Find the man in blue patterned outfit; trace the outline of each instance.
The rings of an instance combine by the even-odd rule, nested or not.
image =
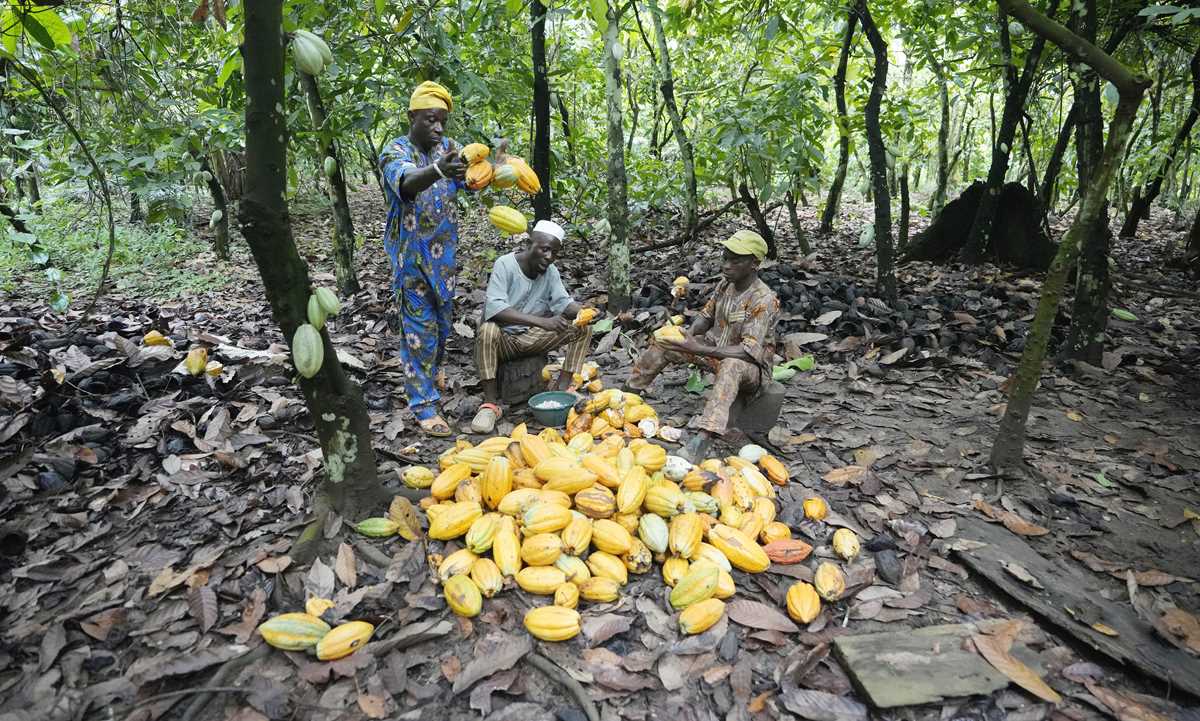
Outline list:
[[[410,133],[387,144],[378,161],[385,181],[385,195],[389,205],[384,242],[393,270],[392,290],[398,303],[401,331],[400,355],[404,364],[408,402],[423,432],[436,436],[448,436],[452,432],[438,410],[438,380],[446,342],[450,334],[457,267],[455,259],[458,238],[455,196],[465,185],[466,164],[460,156],[460,144],[443,136],[452,101],[449,91],[437,83],[427,81],[418,86],[411,96],[409,109]]]

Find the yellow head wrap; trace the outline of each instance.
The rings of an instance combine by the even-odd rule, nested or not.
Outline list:
[[[432,81],[424,81],[412,93],[410,100],[409,110],[436,109],[452,110],[453,104],[452,98],[449,92],[444,86]]]
[[[760,261],[764,259],[768,252],[767,244],[758,233],[748,230],[740,230],[721,243],[725,248],[739,255],[753,255]]]

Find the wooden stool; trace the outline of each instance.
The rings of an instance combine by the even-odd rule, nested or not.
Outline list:
[[[500,364],[497,373],[497,380],[502,402],[507,408],[522,405],[533,395],[545,390],[547,385],[542,376],[542,369],[548,362],[548,355],[536,355],[530,357],[514,359]]]
[[[773,380],[768,382],[757,392],[746,392],[739,394],[731,406],[728,424],[729,428],[737,428],[746,433],[765,433],[775,426],[779,418],[786,393],[783,385]]]

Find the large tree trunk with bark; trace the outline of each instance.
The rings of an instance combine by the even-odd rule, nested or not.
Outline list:
[[[1046,40],[1040,36],[1034,39],[1026,58],[1024,67],[1019,77],[1012,59],[1012,52],[1007,19],[1002,11],[999,18],[1000,41],[1005,63],[1005,97],[1000,122],[993,141],[991,166],[987,177],[985,190],[963,253],[964,260],[971,263],[977,263],[988,253],[1000,195],[1008,169],[1016,133],[1030,87],[1037,72],[1041,54]],[[1059,0],[1051,0],[1051,7],[1056,8]]]
[[[888,65],[887,46],[874,23],[866,0],[858,0],[856,11],[872,49],[874,58],[871,88],[864,114],[870,163],[871,186],[874,194],[874,224],[877,270],[877,285],[880,292],[891,302],[897,298],[897,286],[894,265],[894,253],[892,239],[890,199],[887,186],[887,162],[880,121],[880,110],[886,83]]]
[[[324,168],[324,158],[333,158],[335,165],[334,174],[327,176],[329,197],[334,210],[332,241],[336,281],[339,291],[347,297],[359,291],[359,285],[354,268],[354,255],[355,239],[353,225],[348,202],[343,165],[338,147],[328,121],[316,78],[300,71],[300,81],[304,89],[311,121],[318,140],[318,148]]]
[[[819,234],[832,232],[833,222],[837,215],[848,167],[850,150],[850,137],[849,120],[845,95],[845,87],[848,63],[858,16],[855,11],[851,11],[847,16],[839,62],[834,80],[835,99],[837,110],[836,125],[839,137],[839,158],[836,172],[830,187],[818,230]]]
[[[1161,191],[1163,183],[1173,165],[1178,150],[1184,145],[1200,115],[1200,46],[1192,56],[1189,66],[1191,75],[1192,93],[1191,104],[1183,122],[1179,128],[1147,187],[1144,191],[1135,194],[1130,208],[1120,231],[1121,237],[1133,237],[1142,218],[1148,215],[1149,209]]]
[[[531,38],[533,73],[533,98],[534,138],[532,152],[532,168],[541,180],[541,190],[533,198],[534,215],[537,220],[550,219],[552,215],[550,151],[550,98],[545,47],[546,5],[540,0],[532,0],[530,5],[531,19]]]
[[[1026,0],[999,0],[1000,7],[1017,18],[1040,37],[1051,41],[1076,61],[1088,65],[1117,88],[1120,99],[1110,126],[1104,151],[1087,187],[1081,208],[1069,230],[1060,243],[1058,251],[1044,282],[1034,319],[1028,333],[1024,350],[1010,387],[1009,398],[990,457],[991,465],[999,470],[1022,464],[1027,421],[1032,404],[1033,394],[1039,382],[1052,327],[1070,270],[1082,237],[1090,231],[1104,207],[1107,193],[1118,166],[1142,97],[1148,84],[1145,78],[1136,76],[1120,63],[1091,43],[1033,9]]]
[[[629,307],[632,294],[630,272],[631,268],[628,232],[627,179],[624,154],[621,69],[619,59],[620,48],[619,31],[620,12],[616,0],[606,2],[607,27],[604,33],[604,64],[606,80],[608,164],[607,173],[608,198],[607,214],[610,230],[608,261],[608,306],[611,311],[622,311]]]
[[[298,326],[306,323],[307,302],[313,288],[306,265],[295,248],[286,201],[287,141],[283,72],[282,0],[260,0],[245,7],[245,38],[242,47],[246,96],[246,184],[240,212],[241,228],[261,276],[274,319],[290,343]],[[378,476],[369,420],[361,389],[344,373],[326,329],[321,331],[325,361],[315,377],[298,379],[324,455],[324,476],[319,495],[314,504],[315,523],[303,534],[291,556],[310,559],[323,535],[318,531],[330,509],[350,519],[378,514],[387,498]]]
[[[658,54],[660,89],[664,100],[664,104],[681,156],[683,166],[686,195],[685,220],[685,234],[689,241],[693,240],[698,220],[698,197],[693,150],[677,106],[674,89],[674,81],[667,40],[664,30],[658,0],[651,0],[649,6],[658,48]]]

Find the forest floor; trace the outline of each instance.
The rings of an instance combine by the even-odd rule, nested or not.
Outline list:
[[[116,288],[69,337],[35,292],[0,299],[0,519],[0,709],[0,719],[180,718],[205,689],[217,689],[204,717],[244,721],[291,718],[584,719],[576,698],[530,664],[535,650],[579,682],[604,719],[997,719],[1200,719],[1200,376],[1200,319],[1194,281],[1159,270],[1163,245],[1184,232],[1159,215],[1116,249],[1116,305],[1136,314],[1138,321],[1111,320],[1103,365],[1059,363],[1044,376],[1029,423],[1027,458],[1044,480],[999,479],[984,468],[1005,400],[1003,390],[1037,300],[1038,276],[999,269],[902,265],[902,300],[893,307],[872,298],[872,250],[857,243],[870,209],[849,203],[833,236],[812,238],[814,254],[801,258],[781,221],[782,260],[763,274],[787,289],[779,336],[785,358],[811,352],[817,366],[792,378],[780,424],[766,439],[791,470],[792,484],[780,490],[780,517],[828,557],[827,534],[838,525],[857,530],[868,548],[847,570],[847,595],[804,629],[780,614],[788,585],[811,576],[813,562],[734,577],[739,588],[725,619],[699,637],[681,638],[664,605],[660,574],[634,576],[618,602],[584,608],[584,634],[563,644],[531,643],[519,620],[535,600],[516,589],[486,600],[480,617],[462,620],[447,610],[418,544],[335,536],[319,564],[297,569],[285,555],[309,512],[322,461],[248,252],[238,238],[234,262],[218,267],[210,254],[176,259],[171,272],[221,275],[217,289],[163,300]],[[333,341],[366,393],[386,479],[413,461],[433,466],[447,443],[422,438],[405,410],[388,298],[389,270],[381,246],[383,203],[369,186],[353,196],[363,289],[330,324]],[[664,288],[680,273],[693,279],[692,309],[718,274],[718,241],[741,220],[730,215],[709,228],[701,245],[635,256],[635,277],[648,303],[598,339],[594,355],[606,386],[621,386],[648,330],[662,323]],[[265,617],[302,608],[306,590],[336,599],[338,616],[376,622],[374,651],[323,664],[298,653],[250,651],[262,642],[252,631]],[[467,424],[478,402],[470,345],[490,261],[504,251],[479,213],[463,219],[461,280],[445,410],[452,424]],[[604,258],[580,239],[565,246],[563,278],[580,300],[602,300]],[[327,218],[299,214],[292,218],[315,282],[332,285]],[[702,403],[679,368],[666,374],[654,403],[665,422],[682,427]],[[178,371],[183,355],[196,342],[226,367],[220,378],[192,378]],[[834,512],[824,525],[804,521],[799,501],[815,492],[827,498]],[[1019,657],[1063,697],[1055,706],[1007,681],[1047,694],[1010,662]],[[866,647],[894,652],[855,662],[848,638],[887,632]],[[175,350],[140,348],[138,339],[153,327],[174,338]],[[869,712],[869,699],[908,693],[916,705]],[[957,669],[930,664],[941,643],[958,645]],[[910,629],[973,623],[931,631],[929,649]],[[994,650],[984,665],[963,634]],[[672,219],[662,216],[648,224],[664,234]],[[881,663],[903,679],[888,683]]]

